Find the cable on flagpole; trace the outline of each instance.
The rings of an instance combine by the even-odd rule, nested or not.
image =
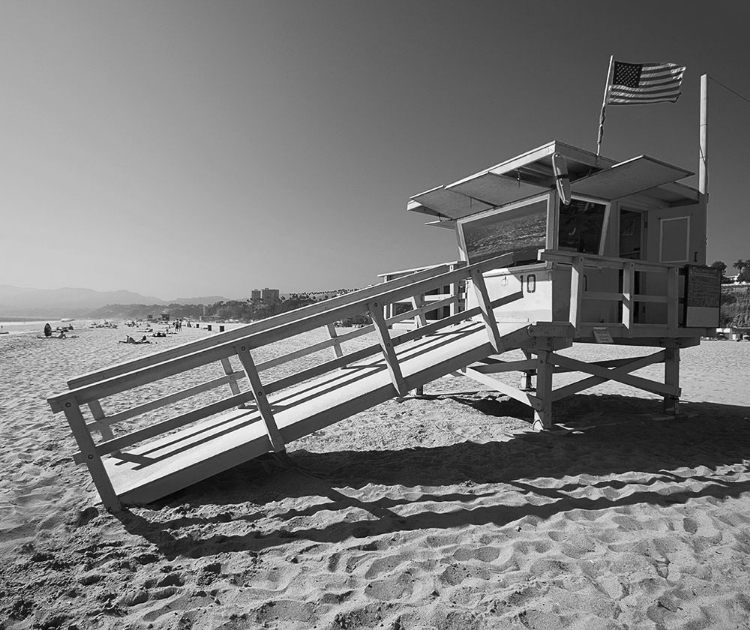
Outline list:
[[[709,75],[707,75],[712,82],[716,83],[736,96],[750,104],[750,100],[722,83],[713,77]]]

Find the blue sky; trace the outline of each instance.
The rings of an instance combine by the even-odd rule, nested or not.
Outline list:
[[[609,108],[602,154],[620,160],[644,154],[698,171],[699,76],[705,73],[750,99],[750,76],[744,66],[750,5],[739,2],[618,2],[596,1],[483,2],[318,0],[176,2],[0,1],[0,138],[0,284],[45,288],[76,286],[104,290],[126,289],[166,298],[214,294],[246,298],[252,288],[277,287],[283,292],[366,286],[380,273],[456,259],[453,232],[423,226],[426,217],[405,211],[409,196],[458,179],[555,139],[595,151],[599,113],[610,54],[625,62],[669,61],[688,66],[681,99],[675,104]],[[712,83],[709,96],[709,260],[750,258],[750,209],[741,188],[749,171],[750,104]]]

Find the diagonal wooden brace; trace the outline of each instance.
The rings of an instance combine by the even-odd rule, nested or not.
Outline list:
[[[491,345],[496,352],[502,351],[502,343],[501,338],[490,300],[485,280],[480,270],[475,269],[471,271],[471,275],[479,306],[488,334]]]
[[[235,348],[238,357],[247,375],[260,413],[265,425],[269,439],[275,452],[281,452],[285,450],[285,445],[275,421],[273,413],[254,362],[247,344],[238,344]]]
[[[369,302],[367,307],[373,321],[392,382],[397,392],[400,396],[405,396],[408,392],[394,348],[382,310],[382,305],[377,302]]]

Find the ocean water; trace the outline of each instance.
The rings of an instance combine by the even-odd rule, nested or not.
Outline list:
[[[8,333],[8,335],[25,334],[43,334],[45,324],[49,323],[53,330],[59,327],[73,326],[73,329],[80,328],[87,328],[91,325],[91,320],[76,320],[65,322],[59,320],[34,320],[0,321],[0,333]]]

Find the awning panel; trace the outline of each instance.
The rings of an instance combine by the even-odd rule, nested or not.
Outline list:
[[[652,188],[673,182],[693,174],[689,171],[654,159],[647,156],[641,156],[615,165],[611,168],[572,182],[571,187],[573,193],[611,200],[646,191]]]
[[[530,197],[548,190],[549,188],[522,181],[515,178],[497,175],[490,172],[450,185],[449,189],[488,203],[492,206],[499,206]]]
[[[456,219],[489,209],[493,206],[476,200],[454,191],[440,187],[420,194],[413,197],[412,201],[416,202],[427,208],[452,219]]]

